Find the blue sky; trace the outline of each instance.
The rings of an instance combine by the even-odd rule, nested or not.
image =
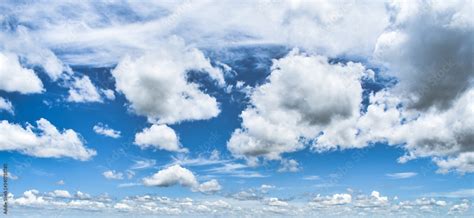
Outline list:
[[[9,213],[14,216],[43,216],[58,210],[61,216],[127,216],[131,214],[193,216],[236,216],[240,214],[268,216],[379,216],[383,214],[425,216],[472,215],[474,156],[472,136],[474,124],[472,49],[472,1],[435,2],[420,1],[408,6],[404,1],[385,2],[265,1],[239,3],[233,2],[132,2],[122,1],[77,3],[62,1],[52,3],[23,1],[18,3],[8,1],[0,4],[0,141],[0,159],[9,166]]]

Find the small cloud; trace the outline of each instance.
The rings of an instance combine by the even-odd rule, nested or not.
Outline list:
[[[120,184],[116,187],[120,188],[124,188],[138,186],[143,185],[140,183],[124,183]]]
[[[9,172],[7,172],[7,178],[11,180],[17,180],[18,178],[18,177],[14,175]],[[3,170],[1,173],[0,171],[2,178],[4,175]]]
[[[400,173],[396,173],[386,174],[386,176],[391,178],[394,179],[405,179],[413,177],[417,175],[417,173],[413,172],[402,172]]]
[[[122,180],[124,177],[123,173],[119,172],[117,172],[114,170],[110,170],[103,172],[102,176],[103,175],[105,178],[109,179]]]
[[[60,180],[55,183],[58,185],[63,185],[66,183],[62,180]]]
[[[3,99],[5,98],[0,97],[0,111],[3,110],[4,110],[9,113],[13,115],[14,113],[14,108],[12,104],[8,99]]]
[[[51,197],[62,198],[72,198],[72,196],[68,191],[64,190],[54,190],[54,191],[49,193],[49,194]]]
[[[115,100],[115,95],[113,90],[109,89],[101,89],[102,94],[109,100]]]
[[[101,123],[97,123],[93,128],[94,131],[98,134],[113,138],[119,138],[121,134],[121,132],[110,128],[108,126]]]
[[[311,176],[307,176],[303,177],[303,180],[318,180],[321,178],[319,176],[315,175],[309,175]]]
[[[151,159],[146,159],[142,160],[136,160],[134,164],[130,167],[130,169],[135,170],[145,169],[150,168],[155,166],[156,162],[155,160]]]
[[[288,159],[282,159],[281,162],[281,166],[278,170],[278,172],[297,172],[301,170],[301,169],[298,162],[295,160],[291,159],[287,160]]]

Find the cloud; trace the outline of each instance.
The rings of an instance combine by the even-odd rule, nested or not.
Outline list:
[[[54,190],[54,191],[49,193],[50,196],[60,198],[72,198],[72,196],[68,191],[64,190]]]
[[[20,64],[18,56],[12,53],[6,53],[0,52],[0,89],[9,92],[18,92],[22,94],[40,93],[43,92],[43,84],[34,72],[33,70],[24,68]]]
[[[193,173],[187,169],[182,167],[178,165],[174,165],[159,171],[150,177],[145,177],[143,180],[143,184],[147,186],[156,186],[165,187],[172,186],[178,184],[182,186],[189,187],[193,187],[199,185]]]
[[[119,188],[124,188],[138,186],[142,185],[142,183],[123,183],[116,186]]]
[[[182,148],[179,142],[179,139],[174,130],[167,126],[168,125],[163,125],[153,124],[150,128],[146,128],[142,130],[142,132],[137,133],[135,136],[134,144],[138,145],[141,149],[145,149],[149,147],[170,151],[181,152],[185,152],[189,151],[185,148]]]
[[[145,169],[150,168],[155,166],[156,162],[155,160],[151,159],[145,159],[143,160],[139,160],[135,161],[135,162],[130,168],[130,169],[135,170]]]
[[[212,180],[199,184],[199,186],[197,188],[198,191],[205,193],[214,193],[221,190],[222,188],[222,187],[218,182],[217,180],[213,179]]]
[[[42,118],[36,122],[37,126],[36,128],[29,124],[25,128],[17,124],[10,123],[6,120],[0,121],[0,150],[7,151],[18,151],[27,155],[46,158],[56,158],[67,157],[83,161],[91,159],[96,153],[96,151],[85,147],[79,136],[74,130],[68,129],[64,130],[61,132],[47,120]]]
[[[360,64],[350,62],[346,64],[331,64],[326,57],[300,54],[296,49],[285,57],[274,61],[272,67],[272,72],[267,79],[268,82],[258,87],[251,93],[250,100],[252,105],[241,113],[242,123],[240,129],[235,130],[227,144],[228,149],[236,156],[251,159],[262,156],[268,159],[281,159],[280,154],[300,150],[310,141],[316,139],[325,128],[332,123],[337,123],[359,115],[359,106],[362,100],[362,88],[359,80],[366,74],[365,68]],[[312,146],[318,150],[327,150],[332,148],[336,145],[327,144],[322,140]]]
[[[80,103],[91,102],[102,102],[102,98],[99,93],[98,89],[94,86],[88,76],[82,76],[82,78],[76,77],[73,78],[74,81],[72,83],[69,89],[69,95],[67,99],[67,101]]]
[[[109,100],[115,100],[115,95],[113,90],[109,89],[101,89],[101,93]]]
[[[385,175],[393,179],[405,179],[414,177],[418,174],[414,172],[403,172],[399,173],[390,173]]]
[[[55,183],[58,185],[65,185],[65,184],[64,180],[60,180]]]
[[[42,196],[36,196],[40,193],[38,192],[40,191],[32,189],[34,190],[29,190],[24,192],[22,197],[15,199],[14,203],[19,205],[23,205],[27,206],[36,205],[36,206],[41,205],[46,203],[46,202]]]
[[[178,164],[184,166],[198,166],[215,165],[228,163],[232,161],[233,160],[227,159],[221,159],[219,150],[213,149],[208,155],[204,155],[204,153],[200,153],[197,157],[192,157],[186,153],[185,154],[181,153],[175,156],[171,156],[173,161],[169,164],[175,165],[173,164]]]
[[[389,15],[386,11],[384,2],[365,1],[359,4],[351,0],[337,1],[263,1],[252,4],[246,4],[227,2],[203,2],[187,1],[170,3],[150,2],[145,5],[130,1],[126,4],[87,2],[58,2],[49,4],[47,8],[39,3],[27,4],[21,14],[15,9],[16,4],[5,4],[5,18],[14,17],[23,22],[8,22],[12,29],[28,29],[33,26],[29,32],[34,39],[19,41],[17,45],[42,45],[59,50],[61,59],[67,63],[75,65],[93,64],[98,65],[112,64],[124,54],[134,54],[161,47],[156,42],[167,36],[174,34],[201,47],[216,47],[255,44],[279,44],[291,47],[297,46],[309,50],[324,52],[332,56],[347,54],[358,55],[366,55],[371,53],[378,36],[382,33],[389,22]],[[80,15],[66,16],[63,12],[70,10],[80,11]],[[40,46],[36,46],[35,55],[46,50]],[[38,13],[36,8],[41,8],[44,13]],[[106,13],[97,13],[107,7]],[[229,13],[222,14],[222,10]],[[351,32],[351,37],[346,36]]]
[[[121,133],[122,132],[109,128],[108,126],[101,123],[97,123],[99,124],[94,125],[93,130],[98,134],[106,136],[113,138],[119,138]]]
[[[318,180],[321,178],[319,176],[315,175],[310,175],[312,176],[306,176],[302,178],[305,180]]]
[[[91,196],[78,191],[83,195],[88,195],[87,199],[76,194],[70,198],[49,195],[52,193],[42,193],[36,190],[29,190],[24,192],[22,196],[15,198],[10,192],[8,199],[12,206],[21,209],[33,208],[33,211],[24,210],[25,216],[30,213],[41,214],[43,210],[37,210],[46,208],[48,212],[55,211],[60,211],[62,215],[67,216],[79,212],[84,215],[100,215],[114,213],[119,213],[123,215],[133,215],[139,212],[151,215],[186,216],[251,216],[257,214],[261,216],[275,216],[275,212],[281,216],[299,217],[303,216],[350,217],[406,216],[408,214],[415,216],[443,217],[451,215],[468,216],[472,215],[470,201],[466,199],[452,199],[422,198],[410,200],[401,200],[384,196],[377,191],[373,191],[368,195],[361,193],[357,195],[341,193],[325,196],[320,195],[305,202],[275,197],[266,197],[242,191],[235,195],[230,195],[225,198],[218,199],[200,198],[173,198],[149,194],[141,195],[125,196],[121,198],[111,198],[106,195]],[[69,192],[64,189],[60,192]]]
[[[213,173],[221,174],[225,174],[233,177],[246,178],[259,178],[266,177],[266,175],[263,175],[259,172],[251,170],[246,169],[250,167],[249,166],[244,164],[238,163],[225,163],[221,166],[215,167],[209,169],[208,172]]]
[[[190,187],[192,191],[198,191],[204,193],[214,193],[221,190],[222,186],[218,182],[217,180],[213,179],[203,183],[199,184],[193,172],[189,170],[178,165],[173,165],[159,171],[153,175],[149,177],[145,177],[142,181],[145,186],[155,186],[164,187],[173,186],[178,184],[184,187]]]
[[[291,159],[287,160],[288,159],[282,159],[281,162],[281,166],[278,170],[278,172],[297,172],[301,170],[301,168],[296,160]]]
[[[440,158],[436,158],[434,159],[436,164],[439,168],[437,172],[442,173],[447,173],[452,170],[454,170],[462,174],[466,173],[470,173],[474,172],[474,152],[470,151],[472,152],[464,152],[459,154],[458,156],[445,159]]]
[[[352,196],[349,194],[342,193],[344,194],[335,194],[331,196],[327,196],[323,197],[319,195],[312,200],[313,205],[320,205],[324,206],[329,205],[341,205],[348,204],[352,202]]]
[[[122,180],[124,177],[123,173],[119,172],[117,172],[114,170],[109,170],[102,173],[102,175],[107,179]]]
[[[391,75],[395,75],[400,81],[396,90],[406,98],[410,107],[425,110],[431,107],[436,107],[443,110],[449,108],[452,103],[471,86],[474,79],[472,60],[474,55],[472,51],[474,23],[469,9],[470,1],[450,1],[449,3],[433,1],[426,2],[420,0],[409,4],[403,1],[394,1],[390,6],[390,10],[393,14],[393,19],[388,29],[379,37],[375,51],[374,56],[386,64]]]
[[[7,178],[11,180],[17,180],[18,178],[18,176],[14,175],[9,172],[7,172]],[[5,176],[4,175],[3,171],[1,171],[0,174],[1,177]]]
[[[7,99],[0,97],[0,110],[4,110],[9,113],[12,114],[14,114],[14,108],[11,102]]]
[[[461,96],[453,103],[452,107],[444,111],[434,110],[420,115],[417,119],[400,126],[393,136],[392,141],[406,141],[405,147],[407,154],[400,159],[401,163],[419,157],[431,157],[440,168],[438,172],[446,173],[452,169],[461,173],[473,172],[474,168],[472,160],[474,150],[472,144],[474,141],[474,102],[470,99],[474,99],[474,89],[470,89]],[[416,131],[421,129],[425,131]]]
[[[7,18],[4,22],[12,27],[12,31],[0,31],[0,45],[7,51],[15,54],[22,58],[23,62],[28,65],[41,67],[46,74],[52,81],[56,81],[60,78],[68,78],[71,73],[72,75],[72,70],[59,59],[44,42],[40,40],[35,31],[27,24],[18,24],[18,23],[9,21],[8,18],[17,18],[19,17],[14,15],[12,16],[5,16],[0,19]],[[37,20],[33,19],[31,23],[34,26]]]
[[[437,197],[456,198],[473,198],[474,196],[474,189],[462,189],[454,191],[441,193],[431,193],[426,196],[429,196]]]
[[[198,83],[188,82],[186,78],[190,70],[197,70],[208,76],[215,81],[221,86],[225,84],[222,72],[219,69],[212,67],[208,59],[206,59],[203,53],[197,49],[185,45],[182,40],[175,37],[163,43],[159,50],[150,52],[138,58],[126,57],[120,61],[116,68],[112,72],[116,82],[116,90],[124,94],[127,99],[131,103],[130,107],[136,114],[147,116],[150,122],[157,122],[160,124],[171,124],[189,120],[206,120],[217,116],[220,112],[216,99],[200,90]]]

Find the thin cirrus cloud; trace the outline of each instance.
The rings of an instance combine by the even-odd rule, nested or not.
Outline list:
[[[394,179],[406,179],[414,177],[418,175],[418,173],[412,172],[402,172],[398,173],[389,173],[385,175],[388,177]]]

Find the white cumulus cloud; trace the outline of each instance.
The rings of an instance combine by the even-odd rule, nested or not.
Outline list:
[[[77,77],[72,78],[74,79],[74,80],[71,85],[68,92],[69,92],[69,96],[68,96],[67,100],[71,102],[77,102],[81,103],[88,102],[102,102],[102,98],[98,90],[92,83],[89,77],[87,76],[82,76],[81,78]]]
[[[166,41],[158,50],[150,52],[138,58],[125,57],[112,72],[116,82],[116,87],[117,91],[123,93],[127,99],[131,104],[131,109],[138,114],[147,116],[150,121],[162,124],[166,123],[170,124],[188,120],[203,120],[212,118],[217,116],[220,112],[216,99],[200,90],[198,84],[186,81],[188,70],[198,70],[208,75],[221,86],[225,84],[222,72],[218,69],[212,67],[209,61],[202,52],[195,48],[185,45],[183,41],[175,37]]]
[[[17,151],[31,156],[49,158],[56,158],[67,157],[83,161],[88,160],[96,154],[95,150],[85,147],[79,136],[74,130],[68,129],[60,131],[46,119],[42,118],[36,122],[37,126],[36,128],[29,124],[25,128],[18,124],[10,123],[6,120],[0,121],[0,150],[7,151]]]
[[[23,94],[38,93],[43,92],[43,84],[41,80],[36,75],[33,70],[24,68],[20,64],[18,56],[12,53],[6,53],[0,52],[0,89],[9,92],[18,92]]]
[[[179,144],[179,139],[174,130],[166,125],[153,124],[150,128],[143,129],[143,131],[136,134],[134,144],[139,146],[143,149],[150,147],[170,151],[183,152],[187,152],[187,149],[181,147],[180,142]]]

